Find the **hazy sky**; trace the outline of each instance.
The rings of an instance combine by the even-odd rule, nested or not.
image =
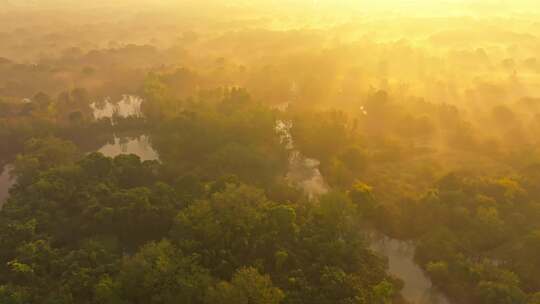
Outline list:
[[[84,1],[78,0],[0,0],[0,5],[5,6],[30,6],[43,7],[52,5],[57,6],[87,6],[91,3],[95,5],[109,4],[114,3],[128,5],[139,5],[143,4],[152,5],[173,5],[191,3],[205,3],[207,6],[209,3],[225,5],[260,6],[280,6],[284,8],[288,6],[295,7],[299,6],[308,7],[329,7],[360,11],[369,9],[396,10],[428,10],[432,11],[454,9],[492,12],[519,11],[525,12],[538,11],[538,0],[375,0],[377,1],[369,0],[206,0],[202,1],[186,0],[111,0],[107,1],[103,0]]]

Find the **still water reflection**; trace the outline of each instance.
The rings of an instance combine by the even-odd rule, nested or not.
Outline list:
[[[450,304],[449,300],[441,293],[433,287],[430,279],[426,275],[420,266],[414,262],[415,247],[414,243],[390,238],[381,234],[372,232],[367,236],[371,243],[370,248],[379,254],[388,258],[389,266],[389,272],[395,276],[403,280],[404,286],[402,293],[403,297],[411,303],[416,304]]]
[[[292,122],[280,120],[276,122],[275,130],[279,137],[280,135],[281,142],[287,150],[289,154],[289,166],[286,178],[291,184],[303,190],[306,195],[311,199],[314,199],[328,192],[329,188],[324,179],[319,169],[320,162],[315,159],[305,157],[295,146],[295,144],[291,134]]]
[[[141,136],[129,137],[123,137],[115,136],[112,141],[101,147],[98,151],[109,157],[114,157],[121,154],[134,154],[139,156],[142,161],[149,160],[159,160],[159,155],[152,147],[149,141],[149,137],[146,135],[139,135]],[[7,199],[9,194],[9,189],[15,184],[15,180],[11,175],[12,165],[5,165],[0,172],[0,209]]]
[[[114,136],[113,140],[97,150],[110,158],[122,154],[134,154],[139,156],[143,161],[148,160],[159,160],[158,153],[152,147],[149,142],[149,137],[145,135],[130,137]],[[133,95],[123,95],[120,100],[114,102],[109,98],[99,102],[94,102],[89,106],[93,109],[94,119],[111,118],[115,116],[126,117],[142,117],[141,107],[143,100],[141,97]],[[9,190],[15,181],[10,174],[12,167],[11,165],[7,165],[0,169],[0,209],[9,195]]]
[[[414,304],[449,304],[448,299],[434,288],[430,280],[419,266],[414,261],[414,243],[393,239],[377,233],[369,233],[368,238],[370,242],[370,247],[376,252],[388,258],[390,272],[404,281],[404,286],[402,293],[405,299]],[[290,131],[292,123],[279,120],[276,124],[276,130],[290,154],[289,165],[288,180],[303,189],[310,198],[318,197],[329,190],[319,169],[319,161],[305,157],[296,149]],[[113,140],[97,150],[110,158],[122,154],[136,154],[143,160],[159,160],[159,155],[152,147],[147,134],[133,137],[123,136],[114,136]],[[101,109],[95,108],[95,118],[111,117],[114,112],[124,116],[136,115],[140,108],[139,99],[132,97],[126,97],[116,105],[110,104],[102,105]],[[0,208],[7,197],[9,188],[14,184],[14,180],[10,177],[11,165],[3,167],[0,177]]]
[[[141,97],[133,95],[123,95],[121,100],[114,102],[109,98],[101,101],[92,103],[90,106],[92,108],[95,119],[110,118],[114,116],[127,117],[142,117],[141,107],[143,100]]]
[[[113,140],[102,147],[98,151],[106,156],[111,157],[115,157],[121,154],[134,154],[139,156],[143,161],[148,160],[159,160],[159,156],[156,150],[154,150],[150,143],[148,135],[142,135],[135,137],[121,137],[115,136]]]
[[[379,254],[388,258],[389,264],[389,272],[404,281],[404,287],[401,293],[405,299],[412,304],[449,304],[448,299],[434,288],[431,281],[426,275],[418,264],[414,262],[415,247],[413,243],[390,238],[384,235],[374,232],[366,233],[371,249]],[[291,134],[292,122],[279,120],[275,125],[276,132],[280,137],[282,143],[289,152],[289,170],[287,174],[287,178],[291,184],[298,186],[306,193],[310,199],[316,198],[329,191],[329,187],[325,181],[319,169],[320,164],[318,160],[304,157],[301,153],[295,146],[294,141]]]

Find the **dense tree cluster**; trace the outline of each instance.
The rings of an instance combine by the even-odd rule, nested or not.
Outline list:
[[[4,103],[3,112],[6,138],[17,137],[13,151],[23,151],[14,161],[17,180],[10,199],[1,212],[1,296],[14,303],[70,302],[105,303],[169,303],[179,298],[195,303],[383,303],[400,300],[400,282],[387,275],[385,261],[368,250],[359,233],[369,225],[391,236],[417,241],[416,259],[436,285],[454,300],[467,303],[535,303],[538,299],[538,233],[540,220],[538,159],[532,135],[515,116],[538,113],[535,100],[519,100],[513,110],[497,105],[481,111],[487,125],[504,121],[518,133],[499,133],[497,139],[482,131],[458,107],[415,99],[402,100],[382,91],[373,92],[353,108],[318,110],[294,103],[285,111],[263,105],[241,88],[192,89],[199,77],[184,68],[168,73],[148,75],[143,87],[143,118],[94,121],[90,116],[88,95],[81,89],[62,94],[53,99],[39,93],[28,104]],[[295,149],[321,162],[320,169],[333,191],[311,202],[285,178],[291,156],[275,131],[278,119],[291,121]],[[111,159],[98,154],[83,155],[76,146],[85,148],[85,142],[113,130],[141,130],[146,130],[161,160],[141,162],[135,155],[124,155]],[[63,139],[92,134],[75,145]],[[27,121],[31,128],[17,126]],[[526,144],[516,147],[516,140]]]
[[[92,150],[108,141],[114,132],[139,132],[148,127],[144,119],[137,117],[123,117],[113,113],[112,117],[95,119],[93,110],[90,105],[96,101],[85,89],[77,88],[69,91],[64,91],[54,98],[42,92],[38,93],[32,97],[21,102],[0,97],[0,141],[10,144],[0,145],[0,159],[4,161],[13,159],[15,155],[23,150],[26,142],[32,138],[43,138],[51,135],[72,141],[85,150]]]
[[[415,261],[436,286],[457,304],[540,304],[540,291],[540,103],[538,87],[540,71],[537,13],[514,14],[509,3],[488,8],[510,18],[443,16],[437,12],[437,18],[368,14],[369,18],[350,18],[351,6],[344,5],[346,12],[332,7],[336,1],[319,1],[308,10],[300,2],[283,6],[277,0],[231,5],[226,1],[149,1],[145,0],[76,2],[43,0],[0,2],[0,169],[9,164],[1,177],[7,181],[9,170],[17,180],[7,204],[0,203],[0,304],[87,303],[123,304],[170,303],[344,303],[403,303],[400,281],[387,273],[386,261],[369,250],[361,233],[374,231],[415,245]],[[134,154],[110,158],[92,152],[119,136],[145,133],[160,161],[142,161]],[[132,117],[119,116],[116,107],[111,117],[96,119],[95,113],[125,94],[141,97],[141,111]],[[301,183],[324,183],[326,195],[304,195]],[[290,124],[291,146],[287,147],[276,132],[276,122]],[[295,168],[305,180],[292,182],[289,173]]]
[[[159,110],[158,118],[152,137],[154,147],[159,151],[162,162],[179,174],[215,179],[227,175],[235,175],[243,181],[252,183],[267,188],[276,183],[277,178],[285,175],[288,163],[288,156],[285,149],[275,131],[276,120],[279,114],[260,103],[253,101],[245,90],[236,88],[219,90],[207,93],[202,92],[197,99],[177,99],[170,93],[158,93],[156,87],[150,87],[145,104],[145,111],[151,122],[156,114],[153,110]],[[163,90],[172,91],[168,85],[161,84]]]
[[[399,100],[380,90],[366,98],[361,109],[352,109],[348,112],[331,110],[317,111],[294,108],[290,111],[296,143],[304,153],[321,161],[321,171],[332,187],[347,191],[363,216],[377,228],[387,234],[403,239],[413,239],[417,242],[416,259],[437,286],[459,303],[535,303],[540,290],[538,270],[538,233],[540,218],[540,201],[538,164],[539,156],[536,139],[529,120],[520,121],[515,118],[539,115],[535,100],[519,100],[512,109],[505,106],[488,106],[483,110],[478,109],[474,117],[482,117],[483,127],[479,126],[477,121],[469,119],[459,107],[418,100]],[[495,133],[484,131],[486,124],[501,132]]]
[[[397,295],[399,284],[385,273],[386,263],[367,249],[358,232],[358,219],[355,205],[343,194],[331,193],[312,203],[276,202],[269,200],[263,191],[233,179],[207,181],[191,189],[177,184],[166,175],[171,169],[155,161],[142,161],[135,155],[123,155],[112,159],[95,152],[83,157],[68,143],[55,139],[29,142],[26,154],[20,156],[20,164],[35,163],[31,170],[22,165],[17,165],[19,177],[23,179],[12,191],[10,199],[0,213],[0,298],[3,303],[175,303],[179,301],[186,303],[386,303]]]
[[[518,177],[494,178],[455,173],[445,176],[436,183],[433,188],[416,200],[407,200],[400,203],[392,210],[381,210],[378,219],[387,229],[419,240],[416,257],[437,285],[458,301],[468,303],[535,303],[540,286],[539,277],[536,270],[540,267],[539,255],[540,204],[537,199],[538,168],[531,168]]]

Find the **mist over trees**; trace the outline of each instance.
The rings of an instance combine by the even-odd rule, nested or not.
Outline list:
[[[180,303],[270,303],[415,304],[418,299],[407,298],[408,278],[394,274],[389,256],[374,251],[371,235],[381,235],[414,248],[414,264],[448,303],[540,304],[540,72],[540,14],[534,1],[458,1],[443,3],[417,1],[408,5],[398,1],[183,1],[5,1],[0,1],[0,186],[10,196],[0,203],[0,303],[18,304],[59,303],[159,304]],[[153,160],[125,152],[125,138],[145,137],[156,156]],[[117,145],[121,155],[107,156],[97,151],[106,144]]]

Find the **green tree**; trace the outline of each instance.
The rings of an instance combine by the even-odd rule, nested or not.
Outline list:
[[[352,202],[357,205],[360,212],[365,216],[373,216],[377,207],[377,204],[374,196],[372,187],[364,183],[357,181],[352,187],[349,192],[349,196]]]
[[[151,243],[144,246],[132,257],[125,257],[117,279],[121,297],[131,303],[166,304],[176,303],[180,300],[184,303],[200,303],[203,299],[205,293],[212,281],[207,271],[199,265],[197,256],[185,255],[168,241],[162,241],[158,243]]]
[[[76,146],[71,142],[54,137],[45,137],[47,138],[30,139],[25,144],[24,153],[17,156],[13,173],[18,178],[20,183],[26,183],[31,179],[35,177],[39,171],[62,165],[72,164],[73,163],[81,158],[81,154]]]
[[[231,282],[221,282],[210,288],[209,289],[205,298],[205,303],[210,304],[230,303],[233,304],[276,304],[281,303],[285,296],[284,292],[273,285],[269,276],[261,275],[256,268],[247,267],[249,268],[242,268],[235,272]]]
[[[478,284],[477,290],[477,294],[479,299],[479,303],[484,304],[515,304],[526,303],[526,297],[524,293],[516,286],[506,285],[502,283],[491,282],[487,281],[483,281]]]

